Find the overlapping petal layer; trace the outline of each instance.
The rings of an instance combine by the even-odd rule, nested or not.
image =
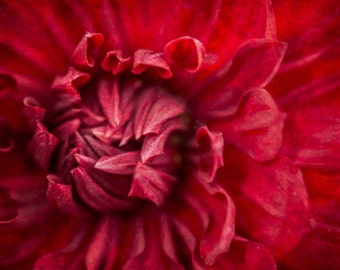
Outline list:
[[[338,29],[336,21],[339,12],[336,1],[273,1],[279,31],[277,40],[274,13],[270,1],[189,0],[159,1],[31,1],[0,1],[0,232],[1,238],[0,267],[15,269],[138,269],[277,269],[311,269],[315,266],[329,268],[338,264],[339,213],[339,122]]]

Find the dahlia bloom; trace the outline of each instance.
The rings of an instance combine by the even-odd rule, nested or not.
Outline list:
[[[336,1],[281,1],[258,0],[252,1],[66,1],[0,1],[0,147],[0,268],[5,269],[320,269],[336,269],[340,252],[339,182],[340,178],[339,132],[340,128],[339,61],[339,8]]]

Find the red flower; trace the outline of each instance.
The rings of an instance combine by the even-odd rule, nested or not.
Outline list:
[[[339,83],[336,16],[339,12],[335,0],[320,4],[274,1],[274,9],[269,1],[103,1],[16,1],[0,4],[0,104],[0,204],[1,267],[8,269],[294,269],[336,268],[339,249],[339,145],[339,95],[335,90]]]

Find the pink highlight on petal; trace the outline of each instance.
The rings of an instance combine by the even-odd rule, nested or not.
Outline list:
[[[231,61],[231,65],[226,75],[227,82],[226,87],[231,88],[240,88],[247,89],[253,87],[265,87],[273,78],[277,72],[280,66],[288,44],[273,40],[261,39],[253,39],[242,44],[238,49]]]
[[[167,121],[159,132],[158,134],[153,133],[146,136],[143,142],[142,148],[141,151],[141,160],[142,162],[147,164],[153,157],[159,156],[165,154],[165,145],[171,133],[177,131],[186,131],[186,127],[183,126],[182,119],[176,118],[174,118]]]
[[[102,34],[98,33],[86,33],[82,39],[77,46],[72,56],[72,62],[76,67],[81,68],[89,68],[93,67],[95,62],[94,59],[94,50],[98,48],[103,44],[104,40],[104,38]]]
[[[164,122],[171,118],[175,117],[185,112],[185,104],[180,101],[170,97],[162,97],[158,99],[152,104],[151,104],[146,116],[143,126],[142,133],[144,135],[152,133],[158,133],[160,129],[164,124]]]
[[[168,79],[173,76],[169,66],[163,57],[163,53],[154,53],[153,51],[142,49],[140,49],[135,52],[132,73],[135,74],[140,74],[148,70],[155,73],[161,77],[165,79]]]
[[[213,129],[221,130],[226,141],[235,145],[244,151],[251,157],[259,161],[268,161],[274,158],[280,149],[282,141],[282,131],[286,114],[279,110],[275,102],[269,93],[263,89],[252,89],[252,90],[244,94],[238,108],[238,111],[233,118],[225,119],[216,119],[211,122]]]
[[[105,156],[100,158],[95,165],[95,168],[102,171],[114,174],[133,174],[136,165],[139,160],[140,156],[140,152],[139,151],[135,151],[133,152],[128,152],[120,154],[110,157],[105,157]]]
[[[57,76],[52,85],[53,90],[60,90],[65,91],[71,93],[77,93],[77,87],[86,84],[90,79],[90,75],[88,74],[73,68],[74,67],[70,67],[67,74],[63,76]]]
[[[119,210],[130,208],[131,206],[130,202],[120,198],[116,197],[110,195],[91,178],[84,168],[78,167],[71,171],[74,181],[75,187],[79,195],[84,202],[93,209],[102,213],[110,213],[118,209]]]
[[[204,46],[200,41],[194,38],[188,36],[184,36],[173,40],[166,44],[164,48],[164,57],[169,64],[175,67],[179,67],[186,70],[187,72],[194,73],[198,71],[202,65],[204,60],[205,55],[205,51]]]
[[[107,53],[104,59],[101,64],[101,66],[104,70],[112,72],[113,75],[116,75],[121,72],[127,70],[130,65],[130,57],[123,57],[123,52],[119,50],[114,50],[107,52]]]
[[[98,95],[101,106],[103,110],[103,112],[111,126],[115,128],[116,127],[120,124],[121,119],[120,102],[119,97],[120,99],[118,82],[119,81],[115,80],[111,83],[104,80],[100,82],[98,91]]]
[[[45,115],[46,111],[46,109],[41,107],[41,106],[37,100],[35,98],[31,97],[25,97],[23,101],[23,102],[25,106],[23,110],[24,113],[28,119],[29,122],[31,126],[35,126],[37,123],[42,121]]]
[[[49,182],[49,184],[47,192],[47,198],[51,204],[55,205],[61,210],[69,214],[75,215],[76,216],[80,216],[83,212],[84,214],[85,209],[80,206],[75,200],[74,198],[72,189],[73,189],[72,185],[63,184],[61,179],[57,176],[53,175],[48,175],[47,178]]]
[[[224,141],[222,133],[210,132],[206,126],[202,126],[197,130],[196,135],[196,139],[198,144],[199,150],[198,148],[199,153],[197,158],[199,159],[198,164],[198,170],[197,174],[199,178],[208,183],[210,183],[215,180],[215,177],[218,169],[223,166],[223,153]]]
[[[47,170],[48,167],[50,163],[50,159],[59,141],[57,137],[47,131],[45,127],[41,124],[39,123],[38,122],[36,131],[33,137],[28,146],[28,150],[32,153],[34,158],[37,163],[43,170]]]
[[[159,207],[164,201],[166,196],[171,190],[173,185],[176,181],[175,177],[161,171],[155,169],[139,162],[135,168],[135,172],[133,178],[131,189],[128,196],[136,196],[140,198],[149,200],[153,202]]]

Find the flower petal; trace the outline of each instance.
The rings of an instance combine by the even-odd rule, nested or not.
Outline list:
[[[107,81],[102,80],[99,85],[98,93],[98,97],[104,114],[105,115],[107,120],[111,125],[114,128],[120,125],[121,119],[121,112],[119,107],[120,103],[119,97],[120,97],[119,93],[118,82],[116,79],[112,84]]]
[[[231,270],[256,269],[277,270],[276,263],[271,253],[261,245],[236,236],[234,237],[230,247],[229,251],[218,257],[214,265],[211,266],[201,265],[197,262],[195,262],[198,266],[208,270],[220,269]]]
[[[172,73],[169,66],[165,60],[164,61],[163,54],[161,53],[153,53],[155,52],[148,50],[140,49],[135,52],[132,73],[137,74],[143,73],[147,70],[149,70],[154,73],[165,79],[171,78],[172,74]]]
[[[52,175],[48,175],[47,178],[49,180],[49,184],[47,192],[47,198],[50,203],[57,206],[59,209],[65,212],[74,216],[80,216],[85,213],[85,209],[80,206],[75,200],[73,194],[71,185],[66,185],[61,183],[61,181],[58,176]]]
[[[145,246],[141,253],[128,260],[122,269],[125,270],[131,270],[141,268],[158,269],[161,265],[163,269],[170,270],[184,270],[184,268],[179,262],[174,250],[174,242],[170,234],[171,232],[167,221],[164,217],[163,219],[161,214],[158,215],[154,221],[150,216],[149,219],[145,219],[144,228]]]
[[[190,159],[192,159],[193,166],[194,166],[193,170],[195,173],[197,178],[208,183],[214,181],[218,169],[223,166],[223,152],[224,142],[223,138],[222,133],[210,132],[206,126],[201,126],[196,132],[197,149],[193,150],[199,153],[190,154]]]
[[[229,61],[239,46],[246,41],[253,38],[257,38],[276,39],[276,27],[274,15],[271,4],[271,1],[263,0],[258,0],[252,1],[242,0],[240,1],[222,1],[218,16],[212,29],[211,34],[206,44],[207,60],[210,65],[210,69],[216,69],[216,67],[220,67]]]
[[[191,73],[193,73],[199,70],[203,62],[205,53],[204,47],[202,43],[198,40],[188,36],[184,36],[173,40],[166,44],[164,48],[164,57],[169,64],[186,70]]]
[[[75,49],[72,56],[72,62],[74,66],[81,69],[84,68],[86,69],[90,67],[90,68],[94,66],[94,50],[101,46],[104,42],[104,38],[102,34],[98,33],[91,33],[87,32],[83,37]]]
[[[340,251],[339,243],[340,241],[340,233],[339,226],[326,226],[322,224],[314,224],[314,230],[306,236],[298,247],[290,252],[286,254],[282,257],[278,259],[279,265],[281,268],[298,270],[299,269],[336,269],[340,264],[340,260],[338,255]]]
[[[176,177],[173,176],[161,171],[154,168],[138,162],[134,169],[133,179],[130,191],[128,196],[135,196],[140,198],[149,200],[153,202],[158,206],[159,206],[164,202],[165,198],[170,192],[172,190],[173,186],[176,181]]]
[[[187,179],[186,183],[177,186],[175,194],[165,205],[167,211],[171,215],[178,233],[183,240],[183,245],[187,247],[191,254],[198,254],[199,260],[208,265],[213,265],[217,257],[221,254],[228,251],[230,246],[231,241],[234,235],[234,228],[235,210],[233,202],[227,193],[219,186],[212,183],[208,184],[198,179]]]
[[[101,157],[97,162],[95,165],[95,168],[102,171],[114,174],[133,174],[134,170],[135,167],[140,157],[140,152],[138,151],[133,151],[131,152],[127,152],[110,157]]]
[[[311,168],[316,168],[320,170],[333,170],[340,171],[340,153],[339,155],[340,144],[338,139],[340,132],[339,102],[340,100],[337,95],[340,84],[340,80],[325,80],[313,82],[304,89],[296,89],[302,91],[296,91],[289,100],[291,105],[288,108],[288,116],[284,133],[283,147],[282,152],[302,167]]]
[[[28,146],[28,149],[32,154],[36,162],[43,170],[47,170],[48,167],[50,163],[50,159],[59,141],[55,136],[47,131],[45,127],[41,124],[37,124],[37,128],[35,133],[33,137]]]
[[[130,63],[130,57],[123,57],[123,52],[120,50],[114,50],[107,52],[107,53],[104,59],[101,64],[101,67],[105,70],[110,71],[115,75],[123,71],[129,67]]]
[[[238,230],[249,238],[257,241],[268,246],[276,253],[289,251],[298,245],[301,239],[310,229],[310,217],[308,197],[301,171],[289,160],[283,157],[278,158],[270,162],[264,163],[258,163],[237,151],[230,148],[225,153],[225,166],[219,176],[219,181],[230,193],[235,202],[236,209],[238,209],[236,222]]]
[[[81,167],[77,167],[71,171],[76,189],[81,198],[87,205],[93,209],[102,213],[109,213],[114,211],[117,209],[128,208],[131,206],[130,202],[126,201],[123,199],[109,194],[92,179],[85,170],[85,169]]]
[[[254,89],[243,94],[237,113],[231,118],[211,120],[211,130],[221,130],[223,133],[225,141],[237,146],[244,151],[251,157],[259,161],[267,161],[273,159],[276,155],[281,147],[283,123],[285,118],[285,114],[280,112],[275,102],[268,92],[263,89]]]
[[[227,72],[225,80],[226,82],[226,88],[240,88],[247,89],[255,87],[264,87],[269,83],[277,72],[282,61],[286,48],[286,44],[278,41],[263,39],[253,39],[243,44],[237,51],[231,61],[230,67]]]
[[[62,76],[57,76],[52,85],[52,89],[59,90],[67,92],[73,94],[73,93],[77,93],[77,89],[76,88],[85,84],[90,80],[90,76],[89,74],[70,67],[66,75]]]

